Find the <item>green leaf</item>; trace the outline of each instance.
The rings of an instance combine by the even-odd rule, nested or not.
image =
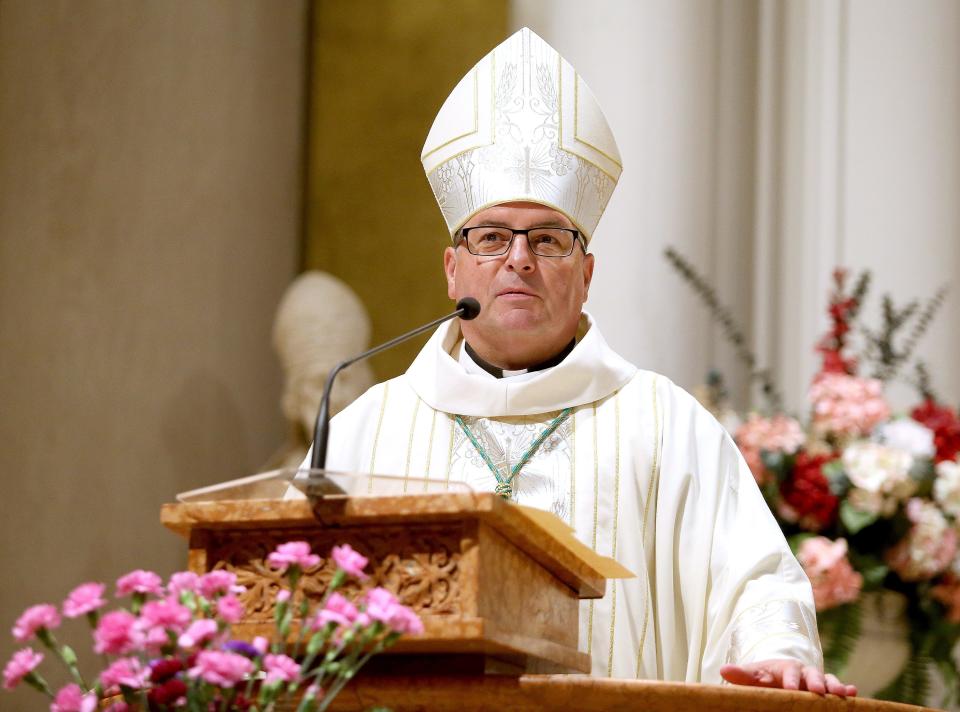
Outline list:
[[[876,699],[894,701],[923,706],[927,705],[926,700],[929,694],[930,680],[930,659],[919,653],[913,648],[910,657],[904,667],[894,680],[881,690],[875,694]]]
[[[64,662],[69,666],[75,666],[77,663],[77,656],[74,650],[68,645],[63,645],[61,649],[61,656]]]
[[[809,532],[803,532],[790,536],[787,540],[789,546],[794,556],[797,556],[800,547],[805,540],[815,537],[817,534]]]
[[[850,550],[847,555],[852,565],[863,576],[863,590],[872,590],[881,587],[889,571],[889,566],[876,556],[871,554],[862,554],[854,550]]]
[[[825,670],[838,676],[842,675],[853,653],[861,633],[862,609],[860,602],[853,602],[829,610],[820,612],[818,616],[818,621],[821,625],[821,632],[823,640],[823,657]]]
[[[854,507],[846,499],[840,503],[840,519],[844,526],[850,534],[855,534],[866,527],[874,523],[879,518],[877,514],[865,512]]]
[[[834,460],[822,466],[821,472],[827,480],[832,494],[841,497],[845,495],[850,488],[850,482],[843,468],[841,460]]]

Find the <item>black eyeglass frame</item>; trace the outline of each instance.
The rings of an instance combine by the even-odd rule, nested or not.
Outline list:
[[[574,250],[574,245],[579,244],[584,253],[587,254],[586,242],[579,230],[571,228],[553,226],[549,227],[537,227],[521,230],[498,225],[479,225],[475,226],[464,227],[459,230],[457,240],[454,246],[458,246],[462,241],[470,254],[483,257],[497,257],[508,254],[517,235],[523,235],[527,238],[531,253],[539,257],[552,258],[562,258],[570,256]],[[529,241],[529,233],[537,230],[562,230],[566,232],[573,233],[574,239],[569,252],[561,255],[542,255],[534,251]],[[509,230],[512,234],[511,238],[502,252],[481,254],[471,251],[467,235],[469,231],[483,228],[494,228],[500,230]]]

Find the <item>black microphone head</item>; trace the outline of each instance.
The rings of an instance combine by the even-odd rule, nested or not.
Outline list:
[[[464,297],[457,302],[456,306],[456,310],[463,311],[459,318],[463,320],[471,320],[478,316],[481,310],[481,307],[479,303],[475,298],[469,297]]]

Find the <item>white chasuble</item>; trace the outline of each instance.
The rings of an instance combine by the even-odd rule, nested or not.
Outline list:
[[[561,363],[546,370],[498,379],[470,365],[461,353],[462,340],[456,319],[439,328],[404,375],[374,387],[331,421],[327,468],[335,471],[389,474],[409,478],[414,492],[424,478],[440,483],[465,482],[476,491],[493,491],[497,484],[491,464],[505,476],[566,408],[569,414],[534,450],[511,483],[513,501],[554,512],[573,527],[578,538],[599,553],[613,557],[638,576],[609,582],[605,598],[581,603],[580,649],[590,654],[594,676],[720,683],[720,665],[788,657],[823,668],[810,586],[774,520],[736,446],[715,419],[688,394],[662,376],[635,368],[612,351],[586,314],[576,346]]]

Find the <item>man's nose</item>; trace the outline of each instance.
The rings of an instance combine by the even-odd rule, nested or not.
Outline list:
[[[536,256],[532,253],[527,235],[515,235],[513,241],[507,254],[506,263],[507,268],[516,271],[531,272],[535,270],[536,266]]]

